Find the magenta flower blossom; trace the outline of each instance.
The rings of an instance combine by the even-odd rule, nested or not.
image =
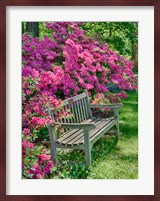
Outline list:
[[[42,179],[42,175],[39,173],[37,175],[36,173],[36,177],[39,179]]]
[[[26,128],[25,127],[23,131],[25,135],[26,134],[29,134],[30,133],[30,129]]]

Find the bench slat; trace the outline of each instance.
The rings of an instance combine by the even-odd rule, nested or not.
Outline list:
[[[83,110],[84,108],[84,113],[85,119],[88,119],[89,118],[87,106],[86,98],[83,98],[82,101],[83,105],[82,103]]]
[[[84,133],[83,129],[73,129],[71,130],[70,130],[63,134],[64,135],[60,137],[57,141],[58,143],[63,144],[69,145],[82,144],[84,143]],[[97,126],[95,127],[97,128],[90,130],[90,139],[93,139],[95,135],[96,136],[99,131],[100,133],[102,129],[103,130],[108,124],[114,120],[114,118],[108,118],[107,120],[103,118],[92,118],[94,119],[90,119],[84,122],[87,123],[93,123]]]
[[[83,120],[86,120],[86,114],[84,104],[84,97],[81,102],[82,106],[83,116],[84,117]]]
[[[106,126],[109,127],[107,126],[111,123],[109,122],[115,121],[115,118],[114,117],[110,117],[112,118],[104,119],[98,127],[93,130],[93,133],[92,130],[90,135],[91,141],[97,134],[98,133],[102,131],[102,130],[106,128]]]
[[[84,140],[84,130],[81,129],[81,133],[71,141],[67,143],[70,145],[79,144],[83,144],[81,142],[83,138]],[[99,125],[100,121],[97,120],[99,119],[94,119],[96,120],[92,120],[91,123],[94,123],[97,127]],[[91,132],[91,131],[90,130],[90,132]]]
[[[87,89],[86,91],[85,89],[86,94],[86,98],[85,96],[87,109],[88,117],[91,118],[92,118],[92,112],[89,106],[90,104],[88,93]]]
[[[58,140],[59,144],[60,143],[72,135],[76,135],[77,132],[79,135],[79,131],[82,131],[82,129],[72,129],[68,131],[67,131],[63,134],[62,135]],[[91,121],[91,119],[87,120],[82,123],[90,123]]]
[[[76,101],[76,106],[78,115],[77,118],[79,124],[81,121],[81,116],[80,112],[79,105],[78,101]]]
[[[90,131],[90,139],[98,132],[103,128],[105,128],[109,123],[109,122],[113,120],[111,117],[111,119],[109,118],[107,119],[100,119],[96,128],[91,130]],[[76,144],[83,144],[84,142],[84,137],[82,134],[82,136],[78,141],[77,139]]]
[[[62,142],[65,144],[74,145],[74,141],[75,142],[80,138],[84,136],[84,130],[82,129],[80,129],[72,135],[71,136],[69,132],[69,134],[70,136]],[[90,119],[84,123],[94,123],[96,126],[96,123],[97,119]]]
[[[103,136],[113,125],[115,125],[116,122],[114,118],[113,120],[108,123],[107,127],[105,127],[95,134],[91,139],[92,143],[96,142],[99,138]]]
[[[81,122],[85,121],[84,120],[84,116],[82,108],[82,99],[80,100],[78,100],[80,111],[81,118]]]
[[[74,110],[73,112],[72,105],[71,104],[67,105],[69,106],[70,111],[74,116]],[[72,117],[70,119],[70,123],[74,123],[74,121]]]
[[[76,108],[76,103],[74,101],[73,105],[74,109],[75,123],[79,123],[77,117],[78,117],[77,106]]]
[[[86,98],[84,98],[84,104],[86,115],[87,120],[89,117],[88,111],[87,102]]]

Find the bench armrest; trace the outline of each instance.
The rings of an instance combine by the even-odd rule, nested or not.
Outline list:
[[[67,128],[82,129],[92,129],[97,127],[93,124],[91,123],[66,123],[54,122],[55,125],[58,125],[62,128]]]
[[[89,107],[92,108],[98,108],[102,109],[107,108],[118,108],[116,109],[123,107],[123,104],[121,103],[117,103],[115,104],[107,104],[103,105],[95,104],[90,104]]]

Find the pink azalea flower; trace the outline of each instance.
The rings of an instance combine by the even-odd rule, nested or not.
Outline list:
[[[42,175],[40,173],[35,176],[39,179],[42,179]]]
[[[24,134],[29,134],[30,133],[30,129],[26,128],[24,128],[23,132],[24,130]]]

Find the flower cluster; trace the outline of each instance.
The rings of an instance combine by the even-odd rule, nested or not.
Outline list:
[[[45,178],[49,178],[52,172],[52,168],[56,165],[55,164],[51,159],[51,155],[47,153],[46,149],[42,148],[40,148],[32,143],[28,143],[30,142],[26,140],[23,140],[22,144],[23,152],[23,156],[22,154],[23,160],[22,166],[23,170],[23,175],[25,178],[36,179],[36,178],[40,179]]]
[[[52,173],[52,167],[56,166],[55,165],[54,162],[51,161],[51,156],[45,153],[46,151],[47,150],[42,150],[43,154],[38,154],[38,158],[37,163],[33,165],[32,169],[30,171],[31,178],[37,178],[39,179],[46,178],[46,176]]]
[[[24,70],[25,75],[30,69],[34,69],[32,76],[36,76],[40,73],[37,87],[41,90],[54,95],[57,91],[61,91],[61,96],[62,98],[71,96],[77,94],[84,88],[92,92],[101,93],[108,92],[107,83],[115,83],[120,88],[124,90],[129,90],[137,88],[136,83],[136,79],[132,70],[133,68],[133,62],[129,61],[121,56],[120,54],[109,49],[108,45],[90,38],[85,35],[85,31],[80,28],[81,23],[63,22],[57,23],[46,23],[46,26],[53,30],[53,39],[46,37],[42,40],[34,39],[30,36],[23,35],[23,63],[28,70]]]

